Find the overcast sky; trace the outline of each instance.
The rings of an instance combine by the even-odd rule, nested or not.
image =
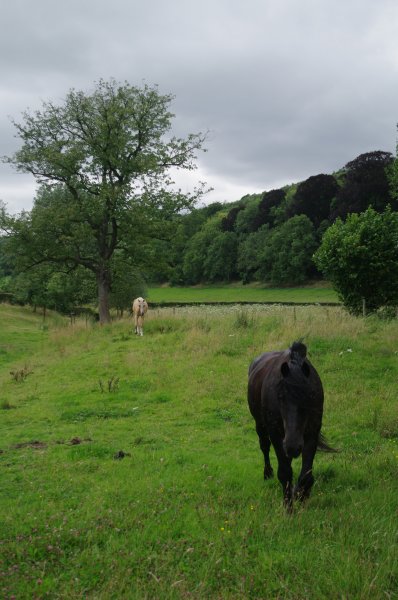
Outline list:
[[[182,134],[209,131],[206,154],[200,154],[197,170],[178,181],[184,189],[190,189],[197,180],[205,180],[214,188],[205,201],[235,201],[247,193],[263,192],[320,173],[331,173],[363,152],[378,150],[395,152],[398,115],[398,2],[394,0],[70,0],[5,0],[1,6],[0,69],[0,155],[11,155],[20,145],[9,117],[18,121],[25,109],[37,110],[46,99],[61,103],[71,87],[89,92],[98,79],[126,80],[133,85],[158,84],[160,93],[174,93],[175,133]],[[0,169],[0,197],[12,213],[31,208],[36,188],[33,177],[19,174],[2,163]]]

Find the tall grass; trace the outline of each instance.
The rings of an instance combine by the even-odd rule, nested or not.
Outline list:
[[[40,319],[24,310],[0,306],[0,380],[3,402],[12,405],[12,410],[0,410],[0,467],[2,471],[0,537],[1,572],[0,593],[4,598],[197,598],[377,599],[398,597],[397,531],[398,419],[396,388],[398,368],[398,323],[351,317],[338,308],[314,307],[226,307],[153,310],[147,315],[143,339],[132,334],[132,323],[126,319],[105,327],[48,320],[45,332],[40,327]],[[324,430],[329,442],[341,450],[338,455],[317,455],[314,464],[316,481],[310,501],[288,517],[283,510],[279,482],[262,480],[262,458],[245,398],[248,364],[254,356],[268,349],[282,349],[304,335],[311,359],[321,375],[326,392]],[[15,381],[10,374],[27,364],[31,372],[23,381]]]

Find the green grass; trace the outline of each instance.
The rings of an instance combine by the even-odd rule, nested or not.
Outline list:
[[[0,305],[0,470],[0,598],[171,599],[372,599],[398,598],[397,513],[398,485],[398,414],[396,396],[398,368],[398,323],[351,318],[338,307],[232,307],[164,309],[150,311],[142,338],[132,335],[132,321],[124,320],[102,327],[78,322],[74,325],[50,315],[43,330],[41,318],[25,309]],[[337,455],[316,455],[314,492],[305,506],[296,505],[292,515],[285,514],[278,480],[262,481],[262,460],[253,423],[245,403],[248,363],[263,350],[283,348],[304,334],[312,360],[320,372],[326,392],[324,430],[329,442],[341,450]],[[9,374],[26,368],[29,374],[18,382]]]
[[[337,294],[329,287],[317,287],[271,288],[252,286],[225,285],[227,286],[168,287],[150,287],[148,291],[148,302],[162,303],[173,302],[173,303],[184,302],[190,303],[195,302],[199,303],[204,302],[267,302],[323,303],[338,302]]]

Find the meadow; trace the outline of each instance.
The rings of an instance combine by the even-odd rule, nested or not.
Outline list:
[[[49,314],[45,321],[30,309],[4,305],[0,305],[0,512],[0,594],[1,598],[120,599],[389,599],[398,598],[398,414],[396,392],[398,369],[398,322],[350,317],[341,307],[293,307],[265,306],[163,309],[149,311],[142,338],[133,335],[131,319],[121,319],[108,326],[68,320]],[[320,373],[325,389],[324,434],[339,454],[316,454],[314,469],[316,480],[310,500],[304,505],[296,504],[291,515],[285,513],[278,479],[262,480],[262,459],[253,422],[246,404],[247,368],[253,357],[268,349],[282,349],[304,335],[310,358]]]
[[[254,284],[243,286],[239,284],[204,286],[179,287],[149,286],[147,300],[155,303],[190,303],[215,302],[232,303],[239,302],[290,303],[339,303],[336,292],[322,281],[323,285],[318,285],[289,288],[271,288]]]

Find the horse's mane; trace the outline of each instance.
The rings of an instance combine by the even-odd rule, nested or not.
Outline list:
[[[296,363],[300,365],[300,367],[303,363],[306,357],[307,353],[307,349],[305,345],[305,343],[304,345],[300,339],[299,341],[295,341],[290,348],[290,353],[291,361]]]

